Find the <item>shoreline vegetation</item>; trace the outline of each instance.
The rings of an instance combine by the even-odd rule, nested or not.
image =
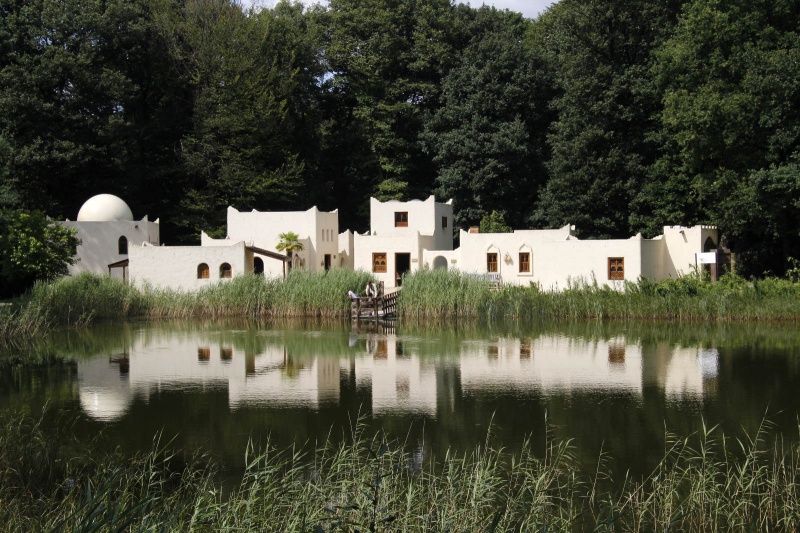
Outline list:
[[[759,322],[796,323],[800,317],[800,283],[776,278],[749,281],[730,273],[715,284],[695,275],[655,282],[644,280],[629,282],[619,291],[591,282],[579,281],[559,292],[541,290],[536,286],[505,286],[495,290],[482,278],[453,271],[423,270],[405,276],[398,302],[398,314],[407,322],[462,319],[493,320],[547,320],[721,322]],[[157,319],[291,318],[300,317],[343,319],[349,317],[349,301],[344,295],[349,290],[360,292],[371,277],[369,273],[336,269],[317,275],[299,270],[291,271],[286,279],[268,279],[258,276],[244,276],[194,292],[180,292],[147,288],[141,289],[109,277],[85,274],[48,283],[38,283],[24,296],[0,308],[0,344],[29,339],[59,327],[80,327],[94,322]]]
[[[591,472],[579,466],[569,442],[548,438],[542,450],[525,443],[517,452],[494,447],[490,431],[484,444],[464,453],[448,453],[443,457],[426,457],[419,447],[397,442],[379,433],[370,435],[363,424],[344,430],[341,439],[280,450],[271,447],[243,449],[244,473],[224,487],[220,472],[208,457],[176,454],[156,436],[151,449],[126,458],[119,452],[97,452],[97,443],[83,443],[69,430],[70,422],[62,418],[59,430],[18,412],[0,419],[0,521],[9,530],[120,531],[124,530],[275,531],[388,531],[401,530],[456,531],[613,530],[636,531],[676,530],[685,531],[794,531],[800,527],[800,444],[787,444],[764,423],[756,434],[735,439],[709,427],[685,438],[667,434],[664,456],[645,479],[611,480],[606,467],[613,458],[602,455]]]

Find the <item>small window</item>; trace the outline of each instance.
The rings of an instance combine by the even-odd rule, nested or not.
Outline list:
[[[227,263],[224,263],[220,265],[219,273],[220,271],[220,278],[231,278],[232,276],[232,270],[231,265]]]
[[[498,253],[487,253],[487,272],[494,273],[498,272]]]
[[[395,212],[395,227],[408,227],[408,212]]]
[[[259,275],[263,275],[264,273],[264,264],[263,260],[259,257],[255,257],[254,259],[253,270],[254,274]]]
[[[530,262],[530,252],[519,252],[519,273],[531,273]]]
[[[208,279],[210,276],[210,270],[208,265],[204,263],[201,263],[197,268],[197,279]]]
[[[118,254],[123,255],[127,255],[128,253],[128,241],[126,237],[125,236],[121,236],[118,241]]]
[[[373,267],[372,271],[375,273],[386,273],[387,271],[386,253],[373,253]]]
[[[624,258],[608,258],[608,280],[624,280]]]
[[[442,229],[446,229],[448,226],[448,220],[446,216],[443,216],[441,220],[442,220]]]

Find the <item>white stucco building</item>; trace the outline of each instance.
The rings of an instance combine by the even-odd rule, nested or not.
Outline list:
[[[226,245],[200,246],[169,246],[131,245],[130,250],[130,278],[134,284],[140,287],[149,286],[155,288],[189,291],[193,291],[242,275],[266,270],[265,265],[276,264],[280,267],[287,258],[283,255],[246,245],[243,241],[231,243],[229,240]]]
[[[316,206],[305,211],[283,212],[263,212],[259,211],[241,212],[232,207],[228,207],[227,216],[227,239],[213,239],[204,233],[201,236],[201,246],[225,246],[238,241],[243,241],[249,246],[278,253],[276,247],[281,242],[280,234],[292,232],[297,234],[304,249],[293,256],[293,266],[304,268],[313,272],[318,272],[336,267],[352,267],[352,247],[348,240],[348,231],[341,235],[342,244],[340,247],[340,236],[338,224],[338,210],[327,212],[320,211]],[[283,264],[275,261],[264,261],[264,274],[269,277],[278,277],[283,275]]]
[[[376,278],[388,287],[399,285],[405,272],[418,270],[425,267],[424,257],[425,251],[436,250],[447,251],[453,249],[453,212],[452,199],[446,203],[436,202],[433,195],[426,200],[380,202],[374,198],[370,198],[370,231],[364,235],[354,234],[354,268],[372,272]]]
[[[670,226],[664,227],[664,233],[652,239],[645,239],[640,235],[625,239],[581,240],[574,236],[574,225],[553,230],[517,230],[511,233],[478,233],[460,232],[460,247],[450,254],[427,252],[426,258],[434,267],[456,268],[463,272],[486,274],[506,284],[519,285],[538,284],[543,290],[562,290],[575,283],[585,282],[621,288],[624,281],[637,281],[641,276],[654,281],[689,274],[698,262],[696,254],[717,249],[719,241],[718,228],[710,226],[696,226],[692,227]]]
[[[70,275],[85,271],[130,278],[136,285],[190,291],[251,272],[276,278],[285,274],[287,261],[294,267],[318,273],[332,268],[360,269],[371,273],[388,288],[401,285],[403,273],[427,268],[450,269],[486,276],[502,284],[521,285],[536,284],[544,290],[562,290],[575,283],[595,283],[621,289],[626,281],[636,282],[640,277],[656,280],[685,275],[699,264],[698,255],[718,249],[719,235],[716,226],[666,226],[660,236],[648,240],[639,235],[626,239],[582,240],[575,237],[574,226],[540,230],[518,230],[508,233],[483,233],[460,231],[460,248],[453,250],[453,202],[440,203],[432,196],[425,200],[383,202],[370,198],[370,230],[362,235],[338,229],[338,210],[323,212],[314,207],[305,211],[283,212],[241,212],[230,206],[227,212],[227,238],[215,239],[202,232],[200,246],[159,246],[159,221],[135,220],[126,202],[112,195],[97,195],[85,203],[76,222],[67,221],[62,224],[76,228],[82,242],[77,252],[78,262],[70,268]],[[283,233],[296,233],[303,248],[290,259],[276,249]]]
[[[78,214],[77,221],[64,220],[63,225],[77,230],[77,237],[81,242],[76,251],[76,263],[69,267],[69,275],[76,275],[82,272],[90,272],[98,274],[109,274],[116,277],[126,277],[126,269],[124,263],[129,257],[129,248],[133,245],[141,245],[145,243],[158,246],[160,237],[159,220],[149,221],[147,215],[140,220],[135,220],[129,207],[121,198],[108,194],[101,194],[91,198],[84,203]],[[109,268],[110,265],[118,265],[119,268]]]

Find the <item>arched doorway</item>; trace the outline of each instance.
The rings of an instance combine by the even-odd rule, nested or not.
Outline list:
[[[264,273],[264,264],[263,260],[259,257],[255,257],[253,263],[253,270],[254,274],[259,275],[263,275]]]
[[[433,261],[433,268],[434,270],[438,269],[447,270],[448,267],[447,260],[444,256],[436,256]]]

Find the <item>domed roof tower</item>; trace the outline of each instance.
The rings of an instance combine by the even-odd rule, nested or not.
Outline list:
[[[108,194],[99,194],[86,201],[81,208],[78,214],[77,222],[97,222],[120,221],[133,221],[133,214],[129,207],[123,200],[116,196]]]

